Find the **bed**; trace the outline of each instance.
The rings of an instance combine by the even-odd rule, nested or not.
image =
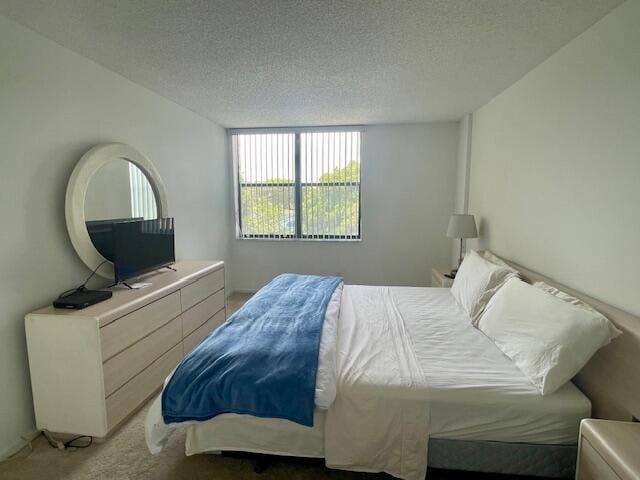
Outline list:
[[[428,465],[433,467],[566,478],[573,476],[580,420],[591,415],[592,403],[571,381],[551,395],[542,396],[489,338],[472,326],[469,318],[447,289],[407,287],[380,287],[345,285],[341,298],[340,322],[347,325],[363,321],[355,318],[372,309],[368,303],[374,298],[383,299],[384,305],[373,306],[376,310],[387,309],[400,319],[420,370],[428,380],[428,386],[420,390],[426,393],[428,412],[422,420],[428,421]],[[313,427],[305,427],[285,420],[259,418],[246,415],[224,414],[207,421],[187,424],[186,455],[227,451],[240,451],[312,458],[336,458],[335,452],[327,451],[350,442],[351,438],[340,438],[345,428],[336,436],[331,424],[349,419],[344,413],[340,416],[329,410],[316,408]],[[157,451],[162,439],[154,438],[154,427],[162,422],[159,397],[151,407],[147,419],[147,441]],[[611,409],[608,395],[595,394],[597,410]],[[329,467],[368,471],[377,471],[366,466],[360,468],[327,461]],[[589,374],[578,376],[575,383],[593,384]],[[411,404],[414,416],[420,416],[422,403]],[[608,309],[607,313],[613,321],[621,317],[620,312]],[[590,363],[585,371],[604,368],[597,361],[595,367]],[[538,280],[533,273],[519,268],[529,278]],[[345,355],[346,345],[338,345],[338,351]],[[389,471],[397,476],[408,478],[399,471]],[[426,439],[414,439],[415,444],[426,443]],[[597,357],[610,355],[609,348]],[[372,410],[365,410],[360,416],[370,415]],[[625,313],[622,328],[627,328]],[[633,330],[632,340],[639,338]],[[342,398],[339,391],[335,403]],[[328,443],[327,434],[333,435]]]

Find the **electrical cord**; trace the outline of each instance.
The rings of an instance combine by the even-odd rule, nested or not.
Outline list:
[[[91,273],[83,283],[78,287],[64,291],[58,296],[58,300],[66,297],[77,292],[82,292],[86,290],[86,285],[96,273],[98,269],[109,260],[105,260],[99,264]]]
[[[42,431],[42,434],[52,448],[63,450],[70,448],[79,449],[87,448],[91,446],[93,441],[93,436],[81,435],[73,438],[65,442],[53,439],[49,435],[46,431]],[[80,444],[74,443],[82,439],[89,439],[84,443]]]

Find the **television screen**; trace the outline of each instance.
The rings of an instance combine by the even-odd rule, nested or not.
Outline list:
[[[118,283],[175,262],[174,239],[174,218],[161,218],[163,219],[147,220],[114,224],[114,242],[113,247],[115,282]]]
[[[103,257],[109,261],[113,261],[113,244],[114,246],[113,232],[114,224],[128,222],[145,220],[143,217],[134,217],[130,218],[115,219],[99,220],[92,220],[86,221],[86,226],[91,240],[93,244]]]

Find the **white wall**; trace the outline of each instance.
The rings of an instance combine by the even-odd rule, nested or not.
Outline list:
[[[234,275],[234,289],[252,291],[261,287],[276,275],[285,272],[320,274],[342,274],[348,283],[395,285],[430,285],[430,267],[438,265],[449,267],[451,259],[451,242],[445,236],[446,226],[454,205],[458,123],[368,126],[363,134],[362,174],[362,241],[353,243],[249,240],[233,240],[232,259]]]
[[[635,314],[640,314],[640,295],[638,286],[640,225],[640,1],[631,0],[616,9],[474,114],[471,166],[470,211],[481,219],[481,245],[570,286]]]
[[[464,214],[468,213],[469,193],[470,158],[471,154],[472,126],[472,114],[467,114],[460,121],[457,154],[456,179],[455,190],[454,210],[452,213]],[[459,260],[460,250],[460,243],[459,239],[453,239],[452,265],[456,266]],[[467,241],[463,241],[463,249],[466,242]]]
[[[460,214],[467,213],[469,198],[469,186],[468,179],[470,171],[471,140],[472,132],[472,114],[467,114],[460,121],[457,152],[456,182],[455,189],[455,200],[454,204],[455,212]]]
[[[65,229],[64,202],[66,182],[75,164],[84,152],[97,143],[117,141],[131,144],[149,157],[157,167],[167,186],[169,213],[176,217],[176,253],[178,258],[212,258],[228,260],[231,234],[229,197],[225,131],[209,121],[63,48],[0,16],[0,216],[2,223],[0,242],[0,423],[0,457],[18,447],[19,436],[33,429],[33,419],[23,321],[24,314],[53,300],[58,293],[82,282],[88,273],[74,252]]]

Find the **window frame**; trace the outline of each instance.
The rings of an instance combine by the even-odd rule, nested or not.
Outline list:
[[[227,130],[232,169],[234,192],[236,239],[243,240],[274,241],[319,242],[362,242],[362,193],[363,167],[362,169],[364,126],[349,126],[311,127],[241,128]],[[318,183],[301,181],[301,155],[300,136],[304,133],[327,133],[330,132],[359,132],[359,151],[360,165],[358,182],[328,182]],[[294,134],[294,180],[290,183],[281,182],[277,184],[240,182],[239,168],[234,154],[233,135],[246,135],[249,134]],[[302,233],[302,187],[314,185],[327,186],[358,186],[358,204],[357,235],[306,235]],[[242,204],[241,191],[243,186],[271,187],[278,186],[287,187],[294,186],[295,224],[295,231],[294,235],[286,234],[242,234]]]

